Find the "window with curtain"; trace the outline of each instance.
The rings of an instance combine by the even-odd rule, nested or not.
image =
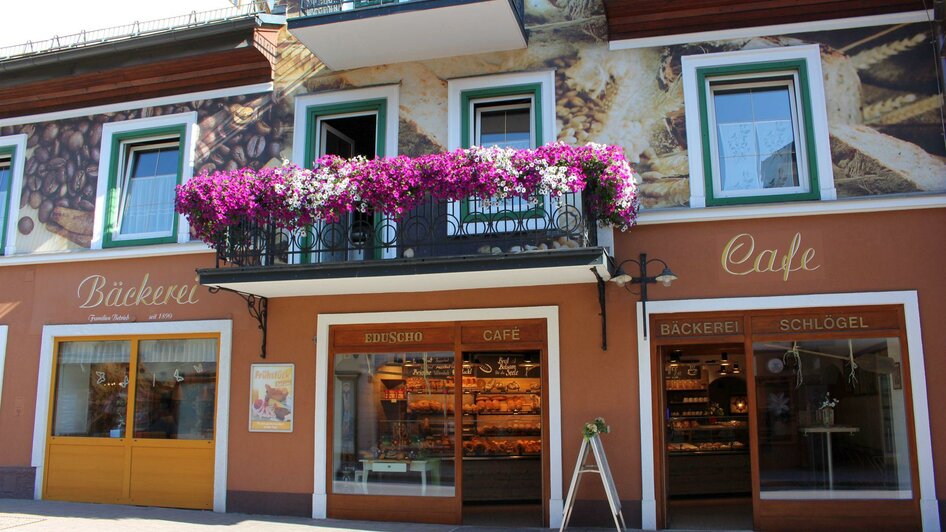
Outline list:
[[[66,437],[136,438],[204,440],[214,440],[214,427],[218,342],[216,338],[168,338],[164,339],[123,339],[96,341],[66,341],[58,343],[51,436]]]
[[[177,139],[166,141],[125,145],[125,164],[120,191],[120,200],[118,216],[118,236],[166,236],[173,233],[175,187],[179,182],[180,162],[180,147]]]
[[[54,409],[52,436],[104,437],[123,437],[126,422],[131,341],[95,341],[63,342],[59,344],[56,372]]]

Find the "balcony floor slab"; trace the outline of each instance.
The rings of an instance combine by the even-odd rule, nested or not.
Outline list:
[[[398,293],[590,283],[597,282],[592,269],[604,278],[608,277],[606,252],[601,246],[508,254],[483,255],[414,259],[399,259],[352,262],[242,267],[228,267],[198,270],[200,283],[207,286],[225,288],[268,298],[376,293]]]

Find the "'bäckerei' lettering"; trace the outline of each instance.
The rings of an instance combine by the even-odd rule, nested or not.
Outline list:
[[[676,321],[665,323],[659,325],[661,336],[699,336],[714,335],[735,334],[739,333],[739,320],[729,320],[727,321],[706,321],[680,322]]]
[[[145,273],[139,285],[126,287],[124,281],[113,281],[110,287],[105,275],[90,275],[80,282],[77,289],[77,297],[83,301],[79,308],[116,307],[160,306],[172,303],[187,305],[195,304],[199,301],[196,294],[199,284],[189,285],[185,284],[179,285],[174,284],[154,287],[149,284],[150,274]]]

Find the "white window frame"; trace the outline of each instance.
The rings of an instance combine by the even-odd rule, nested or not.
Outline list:
[[[797,94],[799,87],[797,72],[785,71],[751,75],[721,76],[706,80],[707,110],[709,125],[711,156],[714,169],[714,176],[718,178],[713,180],[714,188],[713,194],[715,198],[736,198],[745,197],[750,198],[771,195],[798,194],[810,192],[810,183],[807,159],[807,143],[804,134],[805,126],[801,122],[800,102]],[[715,91],[739,89],[749,90],[763,87],[787,87],[789,92],[793,137],[796,149],[795,161],[798,174],[799,186],[725,191],[721,189],[723,176],[719,152],[719,141],[717,135],[717,122],[715,114]],[[787,78],[774,80],[752,81],[760,77]]]
[[[122,142],[120,146],[121,151],[118,162],[118,169],[121,173],[118,188],[120,192],[115,223],[111,237],[111,241],[128,241],[168,237],[172,235],[173,227],[166,231],[157,231],[141,233],[122,233],[121,228],[124,213],[129,196],[127,194],[131,180],[131,175],[135,152],[168,147],[179,147],[181,143],[177,136],[160,136],[148,137]],[[178,155],[183,158],[183,153]]]
[[[801,59],[805,61],[809,86],[808,96],[811,105],[813,138],[820,195],[820,201],[831,201],[837,199],[832,166],[820,50],[819,45],[803,45],[751,50],[745,50],[685,56],[681,57],[688,151],[690,198],[690,208],[706,208],[706,193],[703,160],[704,150],[710,148],[703,145],[699,100],[700,88],[697,82],[697,70],[702,68],[797,60]],[[747,79],[749,75],[741,75],[738,79]]]
[[[107,224],[106,201],[108,190],[113,136],[124,133],[174,126],[184,126],[185,136],[182,140],[183,151],[180,155],[183,159],[182,172],[180,178],[180,183],[185,183],[193,177],[196,152],[196,142],[199,137],[198,112],[181,113],[107,123],[103,125],[98,174],[100,176],[97,183],[94,222],[91,249],[103,249],[104,231]],[[189,242],[189,225],[185,216],[176,213],[177,218],[177,243]],[[148,238],[141,235],[118,237],[117,233],[111,236],[113,240],[133,240]],[[120,157],[118,171],[122,170],[122,160],[126,157]],[[136,139],[132,144],[137,144],[144,141]],[[123,144],[121,150],[126,151]]]
[[[535,148],[537,145],[537,138],[534,126],[535,120],[535,102],[530,94],[527,98],[515,97],[499,97],[478,99],[471,101],[472,110],[474,114],[474,120],[471,120],[471,127],[470,138],[473,139],[473,144],[478,146],[482,145],[481,140],[482,129],[481,119],[483,111],[504,111],[524,109],[529,109],[529,122],[530,148]],[[517,100],[524,100],[528,98],[528,103],[511,103]]]
[[[0,407],[2,407],[2,394],[6,354],[8,331],[8,325],[0,325]]]
[[[481,76],[448,80],[448,150],[452,151],[461,148],[462,130],[462,117],[465,112],[470,116],[470,124],[469,139],[475,139],[477,117],[475,105],[493,101],[498,102],[530,99],[530,131],[532,131],[532,146],[539,146],[557,139],[559,130],[555,114],[556,105],[555,92],[555,70],[543,70],[541,71]],[[529,95],[524,94],[520,96],[513,95],[471,100],[469,109],[462,109],[462,96],[464,92],[487,89],[540,84],[540,95],[542,102],[542,132],[534,131],[536,104]],[[463,234],[480,234],[486,232],[487,224],[480,222],[462,224]],[[458,221],[462,220],[461,211],[461,201],[453,201],[448,206],[448,215]],[[516,222],[501,221],[492,223],[497,230],[501,232],[515,229]],[[553,208],[552,200],[547,194],[543,199],[546,211]],[[461,229],[459,225],[449,230],[449,236],[455,236]]]
[[[384,85],[375,87],[323,92],[295,97],[292,161],[296,166],[305,167],[306,138],[309,126],[307,116],[309,107],[355,103],[360,101],[386,99],[385,111],[384,154],[376,154],[380,157],[396,157],[398,152],[399,85]],[[301,258],[296,245],[296,239],[293,237],[290,252],[290,263],[298,263]],[[324,117],[330,119],[358,116],[376,115],[374,112],[354,112]],[[382,259],[392,259],[397,257],[397,246],[382,250]],[[317,133],[320,151],[323,146],[321,116],[314,125]],[[385,226],[396,232],[396,222],[392,221]],[[318,262],[317,254],[313,253],[313,257]]]
[[[27,134],[18,134],[16,135],[0,136],[0,148],[14,148],[14,153],[10,162],[11,174],[10,193],[6,223],[6,230],[3,253],[4,256],[14,255],[16,251],[17,223],[23,183],[27,145]],[[3,227],[3,220],[0,220],[0,227]],[[0,373],[2,373],[2,367],[0,367]]]

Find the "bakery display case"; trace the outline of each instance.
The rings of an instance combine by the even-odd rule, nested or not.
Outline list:
[[[665,438],[669,495],[674,496],[741,494],[751,492],[750,473],[748,417],[746,413],[746,386],[737,362],[729,363],[727,355],[722,366],[718,358],[703,356],[685,362],[675,361],[665,367],[664,391],[665,421]]]
[[[468,356],[469,364],[463,368],[472,375],[464,376],[462,402],[462,441],[464,501],[519,501],[538,500],[541,496],[542,415],[542,381],[538,364],[532,363],[530,358],[521,355],[480,354]]]

